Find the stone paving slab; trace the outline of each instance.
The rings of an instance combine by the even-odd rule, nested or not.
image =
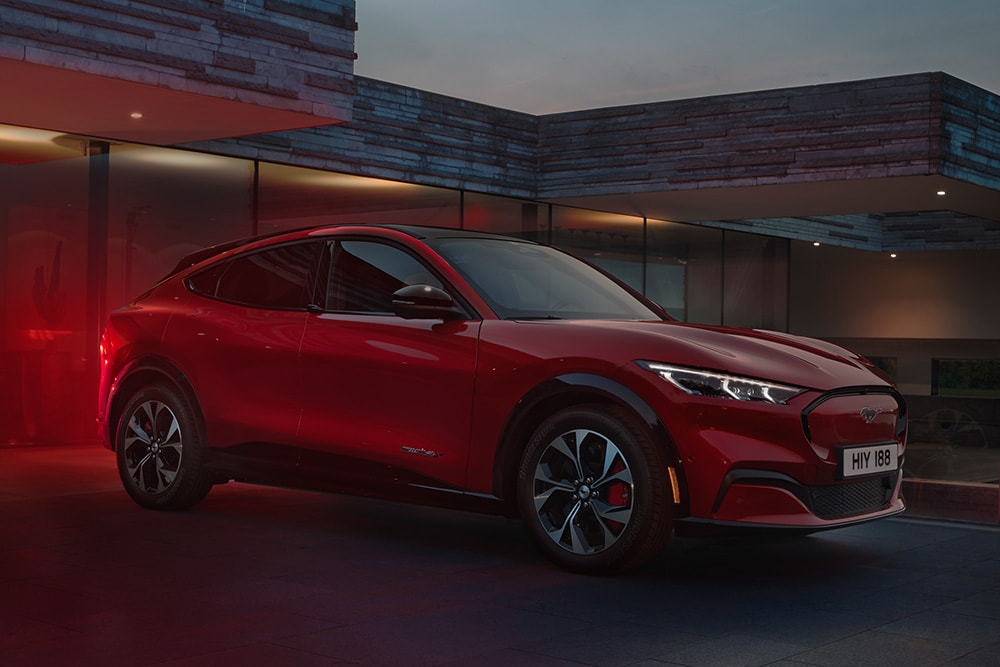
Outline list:
[[[991,527],[900,518],[799,538],[676,540],[648,566],[631,574],[608,578],[573,575],[553,568],[535,552],[514,520],[346,497],[235,484],[219,487],[193,512],[167,513],[139,509],[120,489],[111,454],[95,446],[40,447],[0,450],[0,667],[47,665],[494,665],[685,665],[691,667],[742,665],[1000,665],[1000,530]]]

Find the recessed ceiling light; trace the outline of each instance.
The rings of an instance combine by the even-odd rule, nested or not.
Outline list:
[[[890,253],[890,258],[895,258],[897,257],[897,253]]]
[[[939,190],[936,192],[937,196],[944,196],[946,195],[946,191],[944,190]]]
[[[141,112],[135,111],[137,112],[133,112],[130,114],[130,118],[138,120],[143,118],[143,113]]]
[[[818,247],[822,244],[819,242],[813,242],[813,246],[816,247]]]

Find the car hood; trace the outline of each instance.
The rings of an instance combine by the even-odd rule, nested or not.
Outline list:
[[[890,382],[859,355],[829,342],[772,331],[687,324],[674,322],[579,321],[546,320],[530,323],[542,327],[576,329],[586,338],[598,337],[629,357],[628,361],[643,360],[697,367],[774,381],[824,391],[841,387],[862,386],[891,386]],[[565,343],[577,336],[551,336]]]

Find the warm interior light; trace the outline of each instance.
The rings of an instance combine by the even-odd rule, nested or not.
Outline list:
[[[939,196],[944,196],[946,195],[946,191],[944,190],[939,190],[935,193]]]
[[[130,114],[130,118],[138,120],[143,118],[143,113],[141,112],[135,111],[137,112],[133,112]]]
[[[178,167],[188,169],[192,168],[207,169],[224,169],[230,162],[229,158],[216,155],[171,149],[164,149],[153,147],[144,147],[120,154],[119,161],[125,164],[125,160],[166,167]]]
[[[897,254],[895,253],[890,253],[890,258],[896,258],[897,256]]]
[[[45,131],[6,125],[0,125],[0,141],[7,141],[23,143],[42,144],[54,143],[56,139],[64,135]]]
[[[819,247],[821,245],[820,242],[813,242],[813,246],[815,247]]]

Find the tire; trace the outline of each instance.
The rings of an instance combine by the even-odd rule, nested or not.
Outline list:
[[[202,500],[211,489],[213,480],[202,465],[204,441],[203,430],[196,412],[188,399],[172,385],[156,384],[146,386],[135,392],[126,403],[116,431],[116,454],[119,476],[128,495],[140,506],[151,509],[170,510],[188,509]]]
[[[584,406],[564,410],[550,417],[534,432],[522,456],[518,480],[518,506],[528,534],[539,550],[554,563],[568,570],[590,574],[609,574],[633,569],[646,562],[662,550],[670,535],[672,507],[665,454],[629,413],[616,407]]]

